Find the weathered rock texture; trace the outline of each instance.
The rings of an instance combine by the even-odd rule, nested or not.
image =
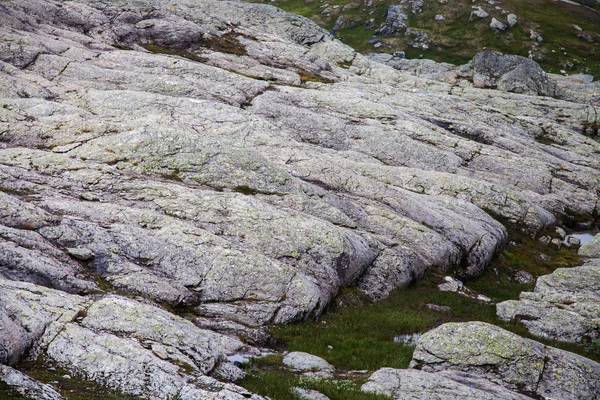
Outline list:
[[[519,394],[477,375],[453,371],[446,371],[434,373],[408,369],[404,370],[388,368],[382,368],[371,375],[368,382],[363,385],[360,389],[366,392],[372,392],[386,395],[398,400],[429,400],[434,399],[457,400],[495,400],[499,399],[508,400],[523,400],[530,399],[530,397]]]
[[[434,373],[447,370],[458,371],[475,374],[497,383],[511,390],[543,398],[578,399],[594,399],[600,397],[600,364],[572,353],[556,349],[517,335],[492,325],[480,322],[452,323],[445,324],[423,335],[417,344],[411,366],[426,372]]]
[[[3,279],[0,362],[13,364],[29,351],[40,352],[80,374],[127,393],[159,398],[192,398],[198,387],[213,387],[213,382],[196,383],[218,369],[223,356],[241,346],[240,340],[210,333],[154,305],[194,313],[202,326],[222,327],[254,339],[262,337],[259,326],[311,318],[320,314],[342,286],[355,284],[376,300],[420,277],[433,266],[465,278],[477,277],[508,237],[505,228],[496,218],[534,233],[561,220],[567,223],[596,217],[600,169],[600,145],[578,131],[598,123],[598,113],[580,97],[562,100],[488,91],[419,78],[364,58],[309,21],[269,6],[216,0],[65,1],[47,0],[6,0],[0,6],[0,275]],[[185,378],[178,375],[180,362],[192,366]],[[164,331],[148,313],[168,323],[169,331]],[[93,343],[96,360],[85,357]],[[108,294],[138,296],[136,301]]]
[[[587,262],[582,266],[568,269],[560,268],[550,274],[538,278],[534,292],[522,292],[518,300],[507,301],[497,304],[497,315],[504,320],[517,320],[524,324],[533,335],[549,339],[568,342],[580,342],[600,338],[600,259],[595,259]]]
[[[124,298],[110,295],[96,299],[89,299],[28,283],[0,280],[0,302],[4,332],[0,339],[0,349],[4,350],[2,363],[13,363],[28,349],[33,356],[40,354],[49,362],[54,362],[73,373],[129,395],[158,399],[175,398],[220,398],[243,399],[248,392],[232,384],[224,384],[206,376],[218,372],[227,355],[243,350],[248,351],[245,345],[234,338],[198,328],[190,322],[155,306]],[[36,390],[46,392],[46,387],[38,385],[25,377],[21,377],[21,383],[15,381],[15,373],[7,370],[11,375],[2,379],[9,384],[19,387],[19,391]],[[9,325],[3,321],[12,321]]]
[[[0,365],[0,387],[3,383],[11,392],[3,393],[2,389],[0,389],[0,397],[4,394],[14,396],[17,394],[27,399],[38,400],[64,400],[65,398],[58,393],[52,386],[43,384],[8,366],[4,365]]]

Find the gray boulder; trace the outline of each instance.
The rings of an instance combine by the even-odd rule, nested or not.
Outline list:
[[[335,370],[334,367],[325,360],[319,357],[303,352],[290,352],[283,357],[283,364],[291,369],[292,371],[301,373],[312,376],[318,376],[330,378],[332,377]]]
[[[566,342],[580,342],[600,338],[600,261],[596,259],[587,263],[583,266],[566,269],[560,268],[556,270],[551,274],[538,278],[534,292],[525,292],[521,293],[518,300],[510,300],[497,304],[497,314],[500,319],[508,321],[515,320],[525,325],[531,334],[548,339]]]
[[[330,400],[329,397],[328,397],[321,393],[315,390],[301,388],[299,387],[295,387],[291,389],[292,393],[296,395],[299,398],[303,400]]]
[[[361,391],[383,394],[397,400],[427,400],[436,399],[459,400],[494,400],[498,399],[513,400],[525,400],[531,398],[510,390],[481,376],[457,371],[445,371],[433,373],[418,370],[383,368],[373,373],[369,378],[368,382],[362,385]]]
[[[382,35],[390,35],[400,31],[406,29],[407,27],[406,23],[408,19],[408,16],[405,12],[403,6],[399,5],[389,6],[385,15],[386,20],[384,26],[377,31],[377,34]]]
[[[494,17],[491,21],[489,27],[490,25],[490,28],[496,31],[504,31],[508,29],[510,27],[498,20]]]
[[[417,344],[411,366],[426,372],[434,372],[450,370],[480,375],[509,389],[541,397],[567,399],[594,399],[600,395],[600,364],[572,353],[556,349],[517,335],[492,325],[480,322],[447,323],[423,335]]]
[[[536,62],[528,58],[514,55],[505,55],[501,53],[493,51],[484,51],[476,55],[472,62],[472,67],[474,72],[491,78],[492,86],[505,91],[517,93],[536,95],[549,96],[554,92],[546,74]]]
[[[474,9],[471,13],[471,15],[473,15],[479,18],[484,19],[482,18],[486,18],[490,15],[480,6],[476,6],[478,7],[474,7]]]

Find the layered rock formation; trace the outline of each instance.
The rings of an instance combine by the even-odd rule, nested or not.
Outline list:
[[[428,399],[433,398],[456,399],[524,399],[528,398],[595,399],[600,395],[600,364],[572,353],[556,349],[517,335],[492,325],[480,322],[447,323],[423,335],[417,344],[411,365],[415,370],[397,370],[385,368],[374,373],[361,390],[386,394],[396,399]]]
[[[75,374],[129,394],[154,398],[240,398],[250,394],[233,384],[217,382],[240,376],[223,358],[247,347],[237,338],[208,331],[207,327],[237,333],[250,342],[263,338],[260,326],[318,317],[341,287],[356,284],[374,299],[384,298],[396,287],[408,285],[433,266],[463,278],[476,278],[508,237],[502,221],[534,233],[552,224],[589,221],[597,215],[600,167],[598,143],[580,133],[599,122],[594,106],[579,98],[564,100],[496,92],[415,77],[365,58],[307,20],[269,6],[223,1],[95,1],[13,0],[0,4],[0,249],[1,305],[0,362],[12,365],[24,357],[37,355],[67,367]],[[178,315],[194,316],[200,328]]]

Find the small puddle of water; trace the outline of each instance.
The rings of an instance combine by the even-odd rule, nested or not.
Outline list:
[[[581,233],[571,233],[570,236],[573,236],[580,239],[582,245],[587,242],[591,241],[591,240],[596,236],[587,232],[583,232]]]
[[[417,342],[421,336],[423,334],[419,333],[413,333],[411,334],[407,334],[396,336],[392,340],[396,343],[401,343],[408,346],[416,346]]]

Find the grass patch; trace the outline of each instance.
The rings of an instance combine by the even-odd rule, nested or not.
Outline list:
[[[360,387],[357,383],[347,380],[330,380],[319,378],[311,378],[294,376],[282,371],[252,371],[248,376],[237,383],[249,390],[259,394],[268,396],[275,400],[301,400],[301,398],[293,394],[290,389],[294,387],[316,390],[327,396],[332,400],[390,400],[391,398],[387,396],[359,391]]]
[[[495,257],[482,276],[477,280],[467,283],[467,287],[477,292],[485,295],[496,301],[501,301],[518,298],[519,294],[524,291],[530,291],[534,289],[535,283],[521,284],[513,280],[514,274],[518,271],[524,271],[530,273],[536,279],[541,276],[549,274],[558,268],[569,268],[583,264],[576,251],[563,247],[559,249],[550,245],[543,245],[537,239],[515,229],[509,229],[509,235],[511,239],[505,249]],[[552,234],[556,236],[555,232],[546,232],[547,235]]]
[[[0,399],[7,400],[26,400],[29,398],[22,395],[15,390],[10,386],[5,383],[4,381],[0,380]]]
[[[375,370],[382,367],[407,368],[415,346],[406,345],[401,342],[395,342],[394,338],[405,334],[422,333],[446,322],[478,320],[490,322],[495,321],[495,307],[457,294],[439,291],[435,286],[436,276],[431,274],[407,289],[396,290],[384,301],[371,303],[355,288],[344,289],[335,301],[335,305],[320,321],[308,322],[273,328],[274,337],[286,343],[287,351],[304,351],[322,357],[338,368],[350,370]],[[428,303],[451,307],[451,312],[439,312],[427,308]]]

